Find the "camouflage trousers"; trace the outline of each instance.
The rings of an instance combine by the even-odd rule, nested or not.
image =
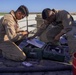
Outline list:
[[[13,42],[9,41],[4,41],[0,42],[0,50],[2,50],[2,54],[4,58],[5,56],[5,58],[10,59],[16,61],[21,61],[25,60],[26,56],[24,52]]]
[[[68,44],[69,48],[69,52],[71,56],[76,52],[76,27],[73,27],[72,30],[67,33],[66,33]]]
[[[55,44],[59,42],[58,41],[54,41],[54,37],[61,32],[62,28],[58,26],[56,26],[52,27],[52,25],[48,25],[50,26],[40,35],[40,40],[45,42],[47,42],[45,43],[50,42]]]

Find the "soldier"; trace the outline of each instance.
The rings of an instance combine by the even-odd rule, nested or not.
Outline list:
[[[20,20],[24,18],[24,17],[28,17],[29,12],[26,6],[22,5],[15,11],[13,10],[9,13],[4,15],[0,20],[0,50],[2,50],[2,54],[4,58],[5,56],[5,58],[17,61],[21,61],[25,60],[26,56],[24,52],[16,45],[17,42],[25,38],[28,33],[27,31],[21,31],[19,28],[17,19],[18,20]]]
[[[40,36],[46,29],[51,23],[53,26],[51,26],[49,31],[48,31],[46,35],[48,40],[50,41],[48,42],[51,42],[55,44],[57,43],[62,35],[66,34],[67,40],[68,40],[69,52],[72,57],[72,55],[75,51],[76,53],[76,46],[73,44],[76,44],[76,36],[75,38],[76,30],[76,26],[72,16],[66,11],[64,10],[58,10],[47,8],[45,8],[42,12],[42,17],[44,21],[44,22],[38,30],[33,36],[29,37],[29,39],[31,39],[37,36]]]

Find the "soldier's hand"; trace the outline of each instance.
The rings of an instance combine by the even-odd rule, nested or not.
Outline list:
[[[60,39],[60,36],[56,35],[58,36],[55,36],[54,40],[57,41]]]
[[[30,34],[28,33],[30,32],[24,31],[20,33],[24,34],[22,35],[24,36]]]

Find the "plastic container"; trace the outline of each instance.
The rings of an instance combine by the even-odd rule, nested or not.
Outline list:
[[[73,58],[73,75],[76,75],[76,53],[74,53]]]

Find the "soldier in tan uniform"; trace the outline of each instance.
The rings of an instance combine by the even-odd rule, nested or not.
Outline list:
[[[26,56],[25,53],[14,43],[25,38],[28,33],[29,32],[22,31],[19,29],[17,20],[23,19],[23,18],[28,16],[29,13],[27,7],[23,5],[22,5],[15,11],[13,10],[9,13],[4,15],[0,20],[0,50],[2,50],[3,57],[5,57],[5,58],[17,61],[21,61],[25,60]]]
[[[63,10],[58,10],[52,9],[52,10],[49,8],[47,8],[43,10],[42,13],[42,17],[44,20],[44,22],[38,30],[34,35],[34,36],[29,37],[29,39],[31,39],[35,37],[36,36],[40,36],[46,29],[51,23],[53,26],[51,26],[49,31],[48,31],[46,35],[48,40],[50,41],[48,42],[51,42],[55,44],[56,43],[57,43],[62,35],[66,34],[68,42],[69,50],[70,55],[72,56],[73,53],[76,52],[76,45],[75,47],[76,41],[76,36],[75,38],[76,30],[76,26],[74,21],[72,17],[67,11]]]

